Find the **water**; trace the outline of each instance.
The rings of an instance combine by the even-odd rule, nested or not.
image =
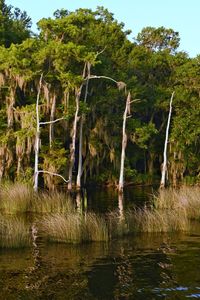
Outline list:
[[[117,299],[193,299],[200,298],[200,274],[199,270],[200,262],[200,226],[198,223],[193,225],[191,233],[169,234],[142,234],[106,243],[91,243],[79,245],[53,244],[47,244],[39,239],[36,245],[26,249],[14,250],[0,250],[0,299],[67,299],[71,300],[76,299],[100,299],[104,300]],[[118,205],[117,198],[109,209]],[[133,204],[127,203],[125,198],[126,207]],[[93,204],[95,209],[99,208],[97,204]],[[140,204],[140,196],[136,199]],[[105,210],[105,206],[102,206],[102,210]],[[110,203],[108,199],[106,201]]]
[[[100,187],[92,188],[94,187],[88,187],[82,194],[82,204],[84,207],[84,198],[87,199],[87,210],[104,213],[113,210],[118,209],[119,205],[119,199],[117,189],[103,189]],[[128,187],[124,190],[124,194],[123,209],[130,209],[136,206],[143,206],[144,202],[148,202],[152,197],[152,195],[156,192],[157,188],[151,187],[149,186],[145,187],[140,186],[136,187]]]

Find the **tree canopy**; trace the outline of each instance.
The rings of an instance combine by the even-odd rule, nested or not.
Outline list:
[[[73,12],[64,9],[55,11],[53,18],[42,19],[38,22],[39,36],[30,36],[30,19],[25,12],[6,5],[4,0],[0,0],[0,116],[0,179],[7,178],[28,181],[33,179],[34,151],[36,132],[36,102],[41,74],[43,74],[40,95],[39,108],[41,127],[41,144],[39,162],[40,168],[53,173],[59,173],[66,178],[71,167],[72,151],[74,155],[72,170],[74,182],[78,172],[79,150],[81,146],[82,168],[82,180],[83,184],[95,181],[105,184],[116,184],[119,174],[123,113],[125,108],[127,93],[131,93],[133,99],[140,99],[131,106],[131,111],[127,121],[127,144],[125,166],[125,181],[136,183],[153,183],[160,177],[166,125],[171,92],[175,91],[169,139],[169,150],[168,173],[169,183],[176,185],[185,182],[199,182],[200,142],[199,138],[200,128],[199,57],[189,58],[186,53],[178,51],[180,39],[178,33],[171,29],[147,27],[142,30],[133,42],[129,39],[130,31],[124,30],[124,24],[117,21],[112,14],[102,7],[98,7],[95,12],[89,9],[79,9]],[[40,184],[52,189],[63,181],[46,173],[41,178]],[[77,127],[74,141],[74,123],[77,112]],[[57,119],[62,119],[58,122],[53,122]]]

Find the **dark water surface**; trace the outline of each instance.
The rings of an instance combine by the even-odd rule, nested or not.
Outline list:
[[[44,244],[42,240],[38,240],[36,245],[26,249],[14,250],[5,249],[0,251],[0,299],[85,299],[157,299],[191,299],[200,298],[200,228],[199,224],[194,224],[190,233],[172,234],[142,234],[132,237],[116,240],[108,243],[91,243],[80,245],[52,244]],[[116,196],[115,204],[110,204],[111,208],[118,205]],[[125,205],[129,207],[130,203],[124,198]],[[98,204],[94,204],[94,209],[98,208]],[[108,199],[104,201],[110,203]],[[102,206],[103,211],[106,206]]]
[[[82,206],[84,206],[84,198],[87,205],[87,210],[91,210],[97,212],[106,212],[114,210],[119,207],[119,199],[117,189],[107,188],[107,189],[99,187],[89,187],[83,191],[82,196]],[[125,187],[123,198],[124,198],[123,205],[123,209],[130,209],[136,206],[143,206],[144,202],[148,202],[152,197],[152,195],[156,193],[157,187],[148,186],[144,187],[140,186],[136,187],[131,186],[126,188]]]

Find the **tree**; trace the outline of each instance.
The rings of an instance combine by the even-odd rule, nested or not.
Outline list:
[[[17,44],[15,43],[20,43],[24,40],[30,36],[31,18],[27,16],[27,14],[24,10],[23,12],[18,8],[14,8],[10,5],[6,5],[5,0],[0,0],[0,45],[4,45],[5,47],[9,47],[12,43]]]
[[[174,94],[174,92],[173,91],[170,101],[170,105],[168,118],[166,130],[165,142],[164,147],[163,158],[163,163],[162,167],[161,176],[160,188],[164,188],[166,183],[167,166],[167,148],[169,133],[170,123],[172,111],[172,105]]]
[[[136,40],[139,44],[153,51],[157,51],[168,50],[173,53],[175,51],[176,51],[179,46],[180,39],[179,37],[179,33],[174,31],[173,29],[167,29],[163,27],[157,27],[159,28],[151,27],[146,27],[142,29],[142,30],[138,35]]]

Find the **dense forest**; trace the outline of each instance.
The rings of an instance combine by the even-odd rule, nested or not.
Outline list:
[[[171,95],[174,94],[167,152],[167,182],[174,186],[181,184],[197,184],[200,179],[200,56],[191,59],[185,52],[179,51],[180,34],[172,29],[148,27],[144,28],[134,39],[130,38],[131,31],[125,30],[123,24],[114,19],[114,15],[102,7],[98,7],[95,12],[89,9],[79,9],[72,13],[65,9],[56,11],[52,18],[42,19],[38,22],[39,34],[31,33],[31,20],[24,11],[7,5],[4,0],[0,0],[0,176],[0,180],[13,180],[28,182],[33,182],[35,169],[39,178],[39,185],[52,189],[63,183],[63,179],[68,180],[68,188],[93,183],[112,185],[117,185],[119,180],[122,142],[123,116],[127,107],[125,146],[124,178],[126,183],[143,184],[151,184],[160,181],[167,122]]]

